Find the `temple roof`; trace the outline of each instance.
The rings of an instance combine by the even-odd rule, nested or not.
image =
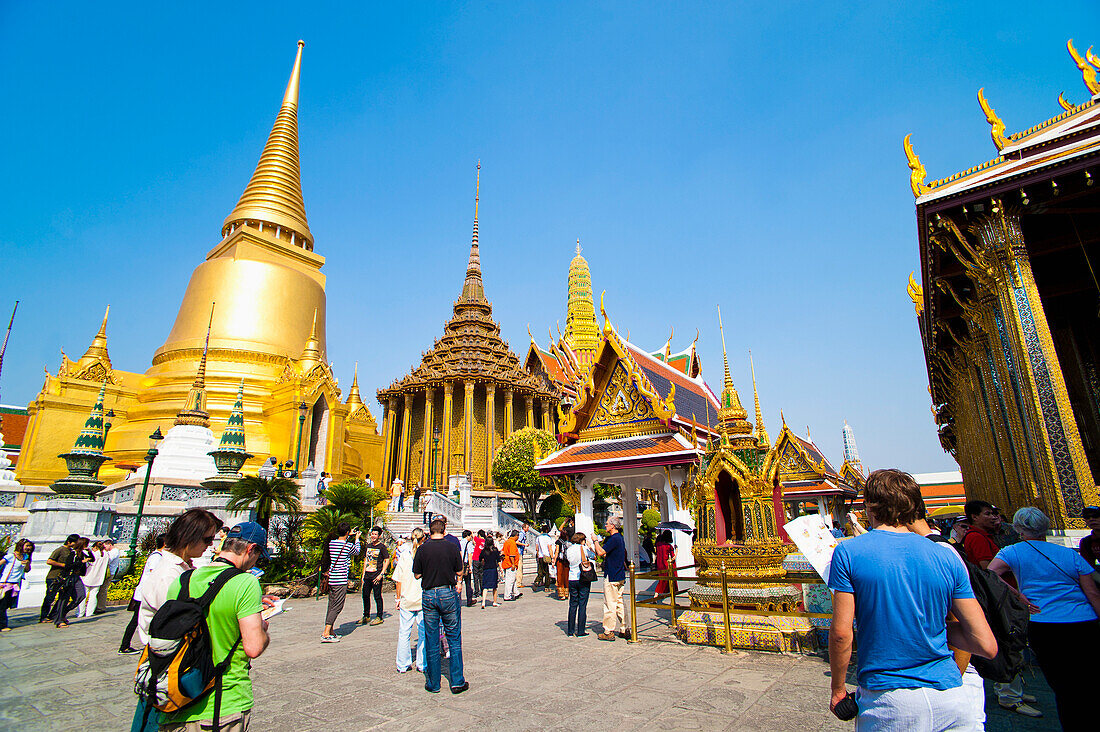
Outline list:
[[[696,461],[703,452],[680,433],[667,433],[659,435],[601,440],[589,442],[578,442],[554,453],[536,464],[536,470],[542,475],[555,475],[587,471],[605,468],[610,469],[681,464]]]
[[[544,373],[528,373],[500,334],[500,327],[492,317],[492,305],[485,297],[480,264],[478,235],[477,202],[479,195],[475,195],[475,212],[472,242],[462,292],[453,307],[453,315],[444,328],[444,333],[422,357],[421,362],[405,376],[377,392],[379,402],[398,393],[418,390],[457,380],[490,383],[519,392],[557,399],[553,384]]]
[[[835,495],[855,497],[858,488],[845,481],[812,440],[802,438],[792,432],[785,422],[774,447],[779,461],[779,476],[783,489],[784,496],[790,498],[812,498]]]

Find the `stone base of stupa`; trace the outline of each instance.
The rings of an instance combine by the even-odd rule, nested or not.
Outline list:
[[[58,497],[38,500],[30,506],[28,519],[21,535],[31,540],[35,545],[31,572],[24,581],[19,597],[19,608],[41,606],[45,593],[45,576],[49,568],[45,561],[55,549],[62,545],[70,534],[77,534],[95,541],[109,538],[118,510],[111,504],[88,499]]]
[[[201,482],[219,471],[210,452],[216,449],[216,441],[210,428],[197,425],[175,425],[168,431],[163,440],[158,446],[158,453],[153,463],[151,478],[158,482],[178,480]]]
[[[800,652],[806,650],[818,650],[818,637],[808,619],[799,617],[747,615],[736,614],[731,609],[730,622],[731,646],[736,649],[784,652]],[[720,646],[724,648],[726,640],[725,624],[722,610],[692,610],[679,614],[676,632],[682,642]]]

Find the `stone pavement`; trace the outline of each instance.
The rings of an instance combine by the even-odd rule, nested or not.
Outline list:
[[[470,691],[455,697],[445,688],[436,696],[423,691],[423,675],[395,671],[397,616],[374,628],[353,625],[361,609],[359,597],[349,599],[337,629],[344,639],[340,644],[319,644],[325,600],[289,600],[290,612],[272,619],[270,648],[253,665],[255,704],[251,729],[263,732],[431,728],[622,730],[649,728],[659,730],[852,730],[828,712],[828,664],[819,657],[742,652],[728,657],[715,648],[683,645],[667,635],[667,625],[648,611],[639,614],[643,643],[597,641],[603,599],[596,585],[589,602],[589,637],[568,639],[564,634],[567,604],[526,589],[523,599],[494,608],[463,608],[463,650]],[[75,622],[67,630],[36,624],[37,615],[24,610],[11,613],[13,632],[0,635],[0,730],[128,730],[133,711],[132,676],[137,657],[117,655],[117,645],[129,613],[114,608],[109,614]],[[1044,725],[1028,729],[1058,729],[1050,703]]]

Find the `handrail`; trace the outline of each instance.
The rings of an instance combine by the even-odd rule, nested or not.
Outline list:
[[[458,523],[462,523],[462,506],[446,496],[436,491],[429,491],[423,500],[422,509],[425,511],[430,511],[444,515],[449,522]]]
[[[496,520],[499,529],[509,531],[513,530],[522,531],[523,524],[509,514],[497,507],[496,512]]]

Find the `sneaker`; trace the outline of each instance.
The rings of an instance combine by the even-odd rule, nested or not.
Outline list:
[[[404,668],[399,668],[397,669],[398,673],[404,674],[408,672],[412,669],[412,666],[408,666]]]
[[[520,592],[521,593],[517,593],[513,598],[514,600],[518,600],[519,598],[523,596],[524,593]]]
[[[321,643],[336,643],[341,641],[340,637],[336,635],[330,635],[326,636],[321,636]]]
[[[515,598],[505,597],[507,598],[503,598],[504,603],[505,602],[508,602],[515,601],[516,598]]]
[[[1034,718],[1039,718],[1043,717],[1043,712],[1022,702],[1012,704],[998,704],[1003,708],[1007,710],[1012,711],[1023,716]]]
[[[382,617],[376,617],[369,621],[369,625],[374,626],[383,624],[384,621]]]
[[[469,689],[469,683],[465,681],[462,685],[458,686],[454,686],[450,687],[451,693],[454,694],[459,694],[464,692]]]
[[[369,616],[364,616],[354,622],[357,625],[363,625],[368,624],[369,620]]]
[[[118,652],[121,655],[132,655],[136,654],[141,653],[141,650],[130,647],[120,648]]]
[[[1028,704],[1034,704],[1039,700],[1034,695],[1023,693],[1025,694],[1021,694],[1021,701]]]
[[[600,641],[615,641],[616,637],[614,633],[601,633],[597,636]]]

